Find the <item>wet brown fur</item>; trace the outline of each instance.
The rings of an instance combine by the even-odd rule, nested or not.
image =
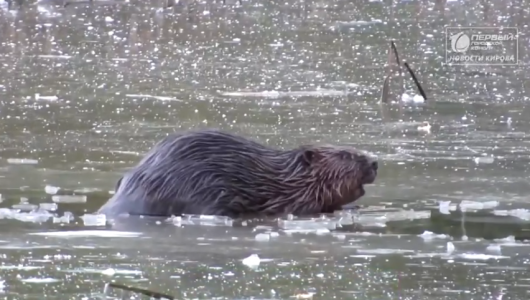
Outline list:
[[[161,141],[150,150],[137,166],[126,173],[118,182],[115,195],[104,205],[100,208],[99,213],[114,215],[123,213],[162,216],[189,214],[220,215],[235,217],[267,216],[291,213],[297,215],[305,215],[321,213],[329,213],[357,200],[364,195],[363,184],[373,183],[377,175],[377,161],[348,146],[325,146],[307,145],[288,150],[273,149],[240,136],[216,130],[200,130],[181,134],[170,135]]]

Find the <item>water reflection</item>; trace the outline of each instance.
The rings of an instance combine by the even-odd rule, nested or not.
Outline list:
[[[317,299],[527,299],[530,276],[527,270],[528,208],[528,117],[526,80],[528,76],[527,27],[530,6],[524,1],[242,1],[184,1],[168,6],[167,1],[95,1],[91,4],[44,1],[0,2],[0,62],[4,72],[0,73],[0,149],[1,239],[0,291],[6,299],[94,299],[101,296],[105,280],[113,280],[169,293],[180,298],[228,299],[310,297]],[[359,204],[373,212],[362,212],[357,222],[323,232],[289,232],[269,225],[233,227],[181,226],[158,220],[124,221],[105,226],[85,226],[80,217],[94,212],[110,195],[120,174],[139,160],[141,155],[169,131],[201,127],[220,127],[280,147],[311,142],[351,143],[378,155],[382,165],[377,181]],[[451,67],[444,65],[444,26],[518,26],[520,66]],[[388,61],[388,40],[395,40],[402,54],[417,73],[431,100],[424,103],[379,104],[381,89]],[[31,215],[13,214],[13,205],[18,209],[40,209],[40,217],[49,221],[38,224]],[[400,211],[429,211],[429,217],[392,219]],[[242,262],[255,253],[260,264],[252,269]],[[401,83],[393,81],[390,86],[398,102]],[[499,204],[470,211],[477,202]],[[414,90],[413,82],[407,79],[404,88]],[[431,131],[420,129],[428,121]],[[465,200],[464,211],[455,208]]]

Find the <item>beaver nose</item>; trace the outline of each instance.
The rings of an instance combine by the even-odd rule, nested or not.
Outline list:
[[[373,161],[371,164],[372,169],[374,170],[378,170],[378,163],[377,161]]]

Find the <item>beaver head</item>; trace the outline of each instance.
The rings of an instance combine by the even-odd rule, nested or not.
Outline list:
[[[306,169],[300,173],[306,173],[302,181],[306,186],[298,194],[297,201],[293,204],[296,208],[295,211],[318,211],[317,206],[324,212],[331,212],[340,208],[344,205],[354,202],[363,196],[365,192],[363,185],[373,183],[376,179],[378,168],[378,163],[376,159],[361,152],[352,147],[342,146],[325,145],[323,146],[306,146],[302,147],[300,153]],[[299,181],[302,177],[297,176]]]

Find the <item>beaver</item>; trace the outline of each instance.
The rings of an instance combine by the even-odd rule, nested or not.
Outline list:
[[[109,216],[120,214],[162,216],[193,214],[227,216],[232,218],[269,216],[290,214],[297,215],[309,215],[321,213],[331,213],[344,205],[354,202],[366,193],[362,185],[373,183],[377,177],[378,163],[376,159],[347,146],[321,145],[304,145],[288,150],[281,150],[269,147],[241,136],[214,129],[202,129],[179,134],[175,133],[168,136],[156,144],[134,168],[124,174],[117,182],[115,194],[97,212]]]

